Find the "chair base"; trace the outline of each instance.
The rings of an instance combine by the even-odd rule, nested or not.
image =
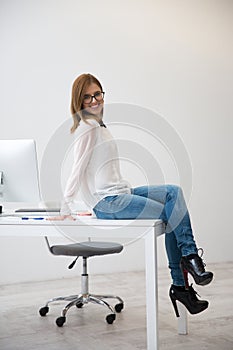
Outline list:
[[[122,299],[118,296],[112,295],[98,295],[86,293],[86,294],[73,295],[62,297],[56,297],[51,299],[47,301],[46,305],[39,310],[40,316],[45,316],[49,311],[49,304],[59,301],[70,301],[63,309],[60,317],[57,318],[56,321],[57,326],[62,327],[66,320],[66,315],[68,311],[72,306],[76,306],[78,308],[82,308],[85,304],[92,303],[104,306],[108,308],[111,313],[106,316],[106,323],[111,324],[116,320],[116,314],[122,311],[124,307],[124,303]],[[103,299],[116,299],[120,302],[113,307],[108,303]]]
[[[63,308],[61,316],[56,319],[57,326],[62,327],[66,320],[66,313],[72,306],[76,306],[77,308],[81,308],[84,304],[93,303],[107,307],[111,312],[110,314],[106,316],[106,322],[111,324],[115,321],[116,317],[116,311],[117,313],[121,312],[124,307],[124,302],[120,297],[113,295],[97,295],[89,293],[89,276],[87,272],[87,257],[83,257],[83,272],[81,276],[81,294],[77,295],[72,295],[64,297],[58,297],[51,299],[47,301],[46,305],[39,310],[40,316],[45,316],[49,311],[49,304],[53,302],[60,301],[69,301],[69,303]],[[113,307],[108,303],[103,299],[116,299],[120,302]],[[76,262],[77,258],[73,261]]]

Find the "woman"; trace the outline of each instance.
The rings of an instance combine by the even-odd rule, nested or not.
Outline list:
[[[103,122],[104,93],[100,82],[90,74],[83,74],[74,81],[72,90],[71,111],[74,123],[71,132],[77,132],[77,140],[74,147],[74,153],[75,157],[73,167],[65,189],[64,200],[58,220],[70,219],[75,220],[71,215],[70,206],[77,192],[81,192],[84,202],[92,208],[97,218],[104,219],[162,219],[166,226],[165,241],[171,275],[173,281],[169,294],[177,316],[179,316],[176,304],[177,300],[184,304],[192,315],[204,311],[208,306],[208,302],[197,298],[193,287],[188,284],[187,274],[190,273],[193,277],[196,284],[203,285],[210,283],[214,273],[205,271],[204,265],[196,247],[193,235],[189,216],[181,188],[172,185],[152,186],[145,186],[133,188],[121,177],[118,154],[116,144]]]

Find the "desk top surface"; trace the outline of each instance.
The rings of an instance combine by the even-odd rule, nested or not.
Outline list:
[[[63,236],[76,241],[80,236],[84,237],[101,238],[99,237],[108,238],[113,237],[118,239],[122,238],[130,238],[137,239],[145,237],[149,232],[153,232],[157,237],[164,233],[164,225],[162,221],[157,219],[149,220],[143,220],[139,219],[131,220],[102,220],[95,217],[87,216],[89,217],[83,217],[75,216],[76,221],[67,220],[59,221],[53,220],[55,221],[45,220],[49,217],[57,216],[59,214],[52,215],[37,213],[37,215],[18,214],[7,214],[6,212],[0,216],[0,237],[21,236],[37,237],[38,236]]]
[[[162,220],[156,219],[150,220],[152,219],[144,220],[139,219],[129,220],[104,220],[98,219],[94,217],[75,217],[76,221],[73,221],[66,219],[62,221],[52,221],[48,220],[46,215],[40,216],[42,215],[25,216],[27,215],[10,215],[4,214],[0,216],[0,225],[20,225],[29,226],[27,225],[34,226],[44,226],[48,227],[52,225],[53,226],[88,226],[86,225],[95,226],[124,226],[147,227],[154,227],[162,224]],[[26,217],[28,219],[21,219]]]

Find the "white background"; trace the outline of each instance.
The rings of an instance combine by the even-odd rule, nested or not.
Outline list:
[[[0,98],[1,114],[0,139],[32,138],[36,140],[40,163],[47,144],[58,127],[70,117],[69,107],[72,82],[80,73],[89,72],[99,77],[106,92],[106,103],[129,103],[158,112],[180,136],[191,160],[193,173],[192,184],[192,195],[188,202],[197,243],[205,249],[205,261],[211,262],[231,261],[233,240],[231,220],[232,216],[232,192],[233,106],[233,51],[232,47],[233,25],[233,4],[231,0],[144,1],[126,0],[111,1],[77,0],[0,0],[0,41],[1,45],[0,66]],[[67,272],[64,259],[50,256],[42,239],[36,238],[25,238],[19,239],[1,238],[0,255],[2,269],[1,283],[45,279],[76,274],[77,270]],[[92,271],[96,273],[137,269],[143,269],[144,259],[140,247],[142,241],[126,248],[122,257],[96,258]],[[159,241],[159,265],[167,265],[162,239]],[[171,182],[177,183],[177,176],[171,171],[167,176]],[[109,259],[107,264],[102,259]]]

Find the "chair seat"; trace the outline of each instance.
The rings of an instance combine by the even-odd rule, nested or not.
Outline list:
[[[91,257],[89,256],[103,255],[110,254],[119,253],[123,250],[123,246],[121,244],[113,242],[90,241],[85,241],[87,242],[82,242],[78,243],[62,245],[55,245],[51,247],[51,252],[55,255],[76,256]]]

